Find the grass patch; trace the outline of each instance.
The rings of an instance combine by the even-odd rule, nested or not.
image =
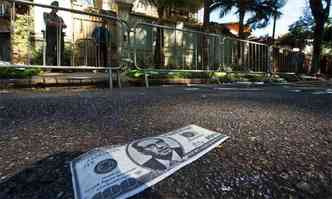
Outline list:
[[[152,70],[148,70],[147,72],[142,71],[144,70],[134,69],[132,69],[127,72],[127,76],[132,79],[139,80],[143,80],[145,77],[145,73],[147,73],[149,75],[149,79],[208,79],[211,75],[211,73],[207,72],[198,72],[178,71],[171,71],[163,70],[165,71]]]
[[[164,79],[208,79],[212,83],[221,83],[244,82],[242,81],[251,82],[267,82],[284,83],[289,81],[293,81],[297,78],[288,74],[287,78],[276,75],[270,76],[266,73],[253,73],[231,72],[196,72],[164,70],[154,70],[152,69],[145,72],[149,75],[149,79],[153,80]],[[144,80],[145,71],[139,69],[132,69],[127,72],[128,77],[134,80]]]
[[[217,80],[221,82],[235,82],[239,81],[256,82],[262,82],[267,81],[268,78],[266,74],[262,73],[263,74],[246,73],[234,72],[214,72],[212,78]]]
[[[281,73],[278,73],[277,77],[278,76],[280,78],[284,79],[286,81],[291,82],[295,82],[299,80],[299,77],[295,74],[293,74],[289,73],[291,74],[283,73],[285,74]]]
[[[41,73],[41,69],[28,69],[10,68],[0,68],[0,78],[16,78],[20,79],[25,78],[29,78],[33,76],[37,75]]]

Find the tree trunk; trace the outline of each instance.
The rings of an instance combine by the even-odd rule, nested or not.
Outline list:
[[[275,40],[276,25],[277,19],[277,15],[274,15],[274,22],[273,27],[272,40],[272,44],[274,44]]]
[[[204,0],[204,13],[203,22],[203,26],[206,27],[209,25],[210,19],[210,12],[211,0]]]
[[[321,51],[322,39],[324,32],[324,25],[328,19],[330,9],[331,1],[332,0],[326,0],[326,5],[325,9],[321,0],[311,0],[309,1],[313,17],[314,17],[315,21],[314,41],[313,54],[312,61],[311,74],[315,74],[320,71],[320,59]]]
[[[320,70],[320,60],[321,50],[322,40],[324,29],[324,23],[320,22],[316,23],[314,34],[313,54],[312,61],[311,74],[315,74],[319,72]]]
[[[210,12],[211,0],[204,0],[204,8],[203,25],[203,31],[208,31],[210,19]],[[209,62],[208,43],[208,39],[206,35],[202,35],[202,62],[204,66],[208,66]]]
[[[245,11],[242,9],[240,9],[239,14],[239,33],[238,35],[240,39],[245,39],[244,32],[244,25]],[[237,50],[237,55],[238,65],[242,68],[244,69],[242,70],[248,71],[248,68],[243,66],[243,59],[241,50],[242,42],[240,41],[238,41]]]
[[[245,11],[241,9],[240,8],[239,15],[239,31],[238,35],[240,39],[245,39],[244,36],[245,38],[244,31],[244,27]]]
[[[163,29],[161,28],[157,28],[156,39],[156,43],[154,57],[154,62],[156,67],[157,65],[163,67],[164,65],[164,51],[163,47],[164,39]],[[158,20],[158,24],[161,25],[162,25],[162,21],[164,13],[164,8],[158,8],[158,16],[159,16]]]

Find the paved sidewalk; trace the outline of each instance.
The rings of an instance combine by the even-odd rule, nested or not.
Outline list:
[[[59,84],[57,85],[89,84],[93,84],[105,82],[108,80],[108,74],[99,72],[95,73],[91,72],[86,72],[66,73],[45,72],[43,74],[29,78],[21,79],[0,79],[0,88],[17,87],[27,87],[41,85],[45,85],[49,86]]]
[[[14,79],[16,78],[8,79],[0,79],[0,88],[30,87],[37,86],[59,86],[82,85],[88,85],[102,83],[106,83],[108,80],[108,74],[100,72],[92,73],[94,72],[82,72],[64,73],[48,72],[44,72],[43,74],[29,78],[21,79]],[[156,80],[163,84],[181,84],[185,85],[196,84],[203,84],[208,83],[204,80],[198,79],[185,79],[175,80],[172,79],[168,80]],[[332,85],[332,79],[323,81],[321,80],[313,80],[299,81],[294,84],[298,85],[310,85],[312,86],[324,84],[327,85]],[[235,82],[234,84],[238,85],[239,84],[243,85],[248,84],[258,85],[259,82],[254,83],[248,82]]]

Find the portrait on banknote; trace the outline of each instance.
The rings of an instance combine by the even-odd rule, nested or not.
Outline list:
[[[166,170],[171,167],[181,162],[183,158],[184,152],[183,148],[180,143],[173,139],[168,137],[153,137],[136,141],[128,145],[127,150],[128,155],[134,162],[140,166],[154,170]]]

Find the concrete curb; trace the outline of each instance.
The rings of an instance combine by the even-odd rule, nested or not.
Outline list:
[[[30,78],[20,79],[0,79],[0,88],[22,87],[45,86],[69,85],[84,85],[102,83],[108,81],[107,74],[105,73],[48,73],[38,76],[34,76]]]

